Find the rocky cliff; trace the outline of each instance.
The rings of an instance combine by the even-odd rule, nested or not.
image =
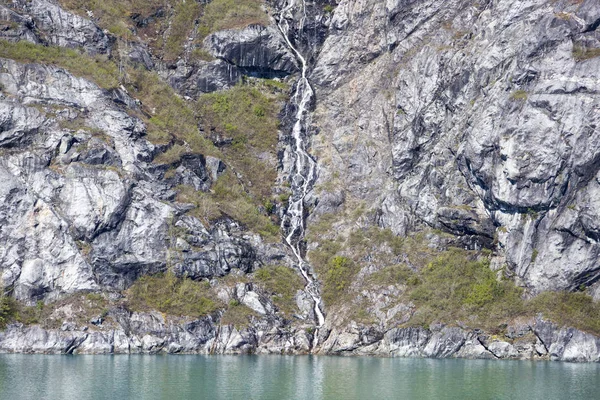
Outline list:
[[[302,353],[485,358],[535,358],[577,361],[600,361],[600,271],[599,250],[600,141],[597,136],[600,104],[600,8],[594,0],[454,0],[228,1],[107,2],[93,7],[77,0],[8,0],[0,3],[0,269],[4,294],[0,299],[0,351],[67,353],[187,352],[192,353]]]

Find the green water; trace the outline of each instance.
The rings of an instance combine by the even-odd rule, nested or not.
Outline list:
[[[0,355],[0,400],[41,399],[245,399],[529,399],[600,399],[600,365],[550,362],[360,358],[293,356],[66,356],[15,355]]]

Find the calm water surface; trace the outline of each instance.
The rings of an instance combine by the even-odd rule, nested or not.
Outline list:
[[[0,399],[14,400],[29,399],[220,399],[428,399],[600,399],[600,365],[550,362],[360,358],[297,356],[74,356],[0,355]]]

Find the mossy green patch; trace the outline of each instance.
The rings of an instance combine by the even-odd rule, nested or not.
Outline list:
[[[274,162],[278,136],[279,121],[278,116],[282,106],[282,98],[280,93],[265,85],[241,84],[229,90],[203,95],[198,99],[197,112],[206,127],[212,134],[231,140],[231,145],[225,146],[221,149],[233,168],[244,177],[248,190],[258,198],[264,200],[272,194],[272,188],[277,175],[276,166]],[[261,154],[271,154],[272,160],[265,159]]]
[[[173,15],[170,20],[170,26],[166,33],[162,50],[163,56],[165,60],[170,61],[176,60],[183,52],[184,45],[189,36],[191,31],[194,27],[195,21],[199,19],[202,13],[202,6],[199,2],[191,0],[175,2],[173,9]]]
[[[321,276],[323,284],[322,296],[327,304],[334,304],[343,299],[343,295],[347,292],[352,282],[357,269],[353,261],[346,257],[342,256],[334,256],[327,262],[326,267]]]
[[[276,164],[276,148],[278,140],[278,115],[283,103],[283,94],[280,88],[276,88],[258,81],[251,81],[228,90],[204,95],[198,101],[195,112],[209,134],[230,139],[230,144],[222,146],[219,150],[220,156],[227,164],[228,170],[219,177],[212,187],[210,193],[196,192],[184,186],[178,188],[180,201],[194,204],[196,208],[191,212],[206,223],[221,216],[226,215],[240,222],[253,231],[260,234],[268,240],[275,241],[279,239],[279,228],[274,216],[270,216],[275,207],[273,189],[277,175]],[[173,161],[179,156],[181,152],[173,150],[173,155],[166,155],[158,160]]]
[[[260,0],[213,0],[207,4],[200,22],[199,31],[201,37],[204,37],[213,32],[226,29],[241,28],[253,24],[267,25],[269,22],[268,17],[263,8],[264,2]]]
[[[221,317],[220,324],[223,325],[231,325],[238,329],[246,327],[250,324],[253,317],[258,317],[257,313],[245,305],[235,300],[231,300],[227,308]]]
[[[304,282],[302,278],[290,268],[285,266],[268,266],[259,269],[254,276],[255,280],[261,285],[270,293],[275,304],[285,315],[290,316],[298,312],[297,306],[295,300],[296,293],[303,288]]]
[[[591,48],[575,45],[577,46],[573,46],[572,54],[574,59],[577,61],[583,61],[598,57],[600,57],[600,48]]]
[[[17,312],[17,308],[16,303],[12,298],[1,293],[0,294],[0,329],[5,327],[5,325],[13,319]]]
[[[138,16],[145,19],[170,3],[170,1],[158,0],[60,0],[61,5],[66,9],[88,18],[87,12],[92,10],[94,20],[103,28],[108,30],[113,34],[129,40],[133,39],[134,20],[132,17]]]
[[[246,192],[239,181],[231,172],[227,171],[221,176],[213,186],[212,193],[205,193],[196,191],[191,187],[184,185],[177,187],[178,194],[177,199],[181,202],[194,204],[195,208],[189,212],[207,224],[222,216],[228,216],[238,221],[251,230],[261,235],[268,241],[277,241],[279,237],[279,228],[270,217],[260,210],[256,200]]]
[[[167,61],[174,61],[183,55],[186,42],[190,37],[197,37],[196,44],[209,34],[224,29],[241,28],[251,24],[260,24],[265,25],[269,24],[268,16],[264,10],[265,4],[264,0],[214,0],[210,2],[202,2],[185,0],[60,0],[61,6],[88,19],[87,11],[92,11],[95,22],[102,28],[127,41],[143,40],[150,45],[153,53]]]
[[[25,63],[36,63],[52,65],[64,68],[76,76],[86,78],[107,89],[117,87],[119,83],[118,76],[118,68],[115,63],[104,56],[89,56],[77,50],[59,47],[37,45],[25,41],[11,42],[0,40],[0,57],[6,58]]]
[[[149,139],[156,138],[159,144],[171,140],[179,141],[187,146],[192,153],[201,153],[207,155],[219,155],[218,151],[210,141],[199,132],[196,115],[188,103],[179,97],[170,86],[163,81],[154,73],[139,69],[129,70],[130,81],[127,86],[134,96],[142,100],[145,111],[151,116],[149,119],[142,115],[148,123]]]
[[[341,255],[342,249],[342,245],[339,241],[327,240],[322,240],[317,248],[313,250],[309,253],[309,260],[314,268],[320,281],[323,283],[322,290],[322,296],[327,306],[342,304],[345,301],[355,274],[358,271],[359,265],[348,257]]]
[[[540,294],[529,301],[527,307],[536,313],[540,313],[546,318],[556,323],[560,326],[564,326],[573,327],[596,335],[600,335],[600,303],[593,301],[592,297],[585,293],[581,292],[546,292]]]
[[[3,323],[12,322],[18,322],[26,325],[39,324],[45,328],[50,329],[57,329],[62,325],[63,319],[69,319],[78,324],[83,325],[88,324],[91,318],[99,317],[105,317],[108,313],[110,303],[104,295],[99,293],[77,293],[68,295],[59,300],[46,304],[42,301],[37,301],[33,306],[28,306],[14,299],[7,297],[4,298],[4,302],[9,305],[9,314]],[[56,312],[66,305],[70,310],[68,318],[61,312]],[[1,308],[2,300],[0,300],[0,310]]]
[[[513,92],[512,92],[510,96],[510,100],[517,101],[523,101],[527,100],[528,96],[528,94],[526,91],[522,90],[517,90]]]
[[[403,301],[411,301],[417,308],[408,325],[427,325],[437,321],[448,323],[463,321],[474,326],[485,328],[492,332],[512,318],[524,315],[525,309],[521,288],[516,287],[512,281],[505,279],[498,279],[495,272],[489,268],[489,260],[485,255],[478,252],[452,248],[437,255],[423,268],[417,272],[398,267],[385,269],[374,276],[381,285],[386,272],[391,279],[386,284],[399,282],[404,286]]]
[[[404,264],[396,264],[387,266],[369,276],[369,281],[378,285],[384,286],[391,285],[405,285],[414,286],[420,284],[421,282],[417,274]]]
[[[137,280],[127,291],[127,304],[132,310],[145,311],[154,309],[169,315],[176,315],[198,317],[212,313],[222,306],[216,296],[212,291],[208,282],[200,282],[185,278],[177,278],[171,272],[152,276],[144,276]]]

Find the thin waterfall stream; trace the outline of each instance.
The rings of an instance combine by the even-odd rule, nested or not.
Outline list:
[[[292,148],[293,155],[295,159],[293,174],[291,180],[292,194],[290,198],[288,208],[281,225],[286,234],[285,239],[297,260],[297,266],[306,282],[304,291],[311,296],[314,303],[314,311],[317,327],[314,336],[313,348],[317,345],[318,330],[324,323],[324,316],[320,308],[322,302],[318,286],[311,275],[309,265],[303,257],[301,249],[301,244],[305,235],[304,200],[311,189],[317,177],[317,166],[315,161],[307,151],[306,135],[310,104],[314,96],[314,92],[307,77],[308,68],[306,59],[292,43],[289,37],[290,28],[286,16],[293,18],[292,13],[297,5],[297,0],[289,0],[279,13],[277,25],[287,45],[301,65],[301,75],[297,82],[295,92],[291,100],[297,107],[292,133],[294,142]],[[302,19],[300,23],[300,30],[302,28],[306,14],[305,4],[302,0]]]

